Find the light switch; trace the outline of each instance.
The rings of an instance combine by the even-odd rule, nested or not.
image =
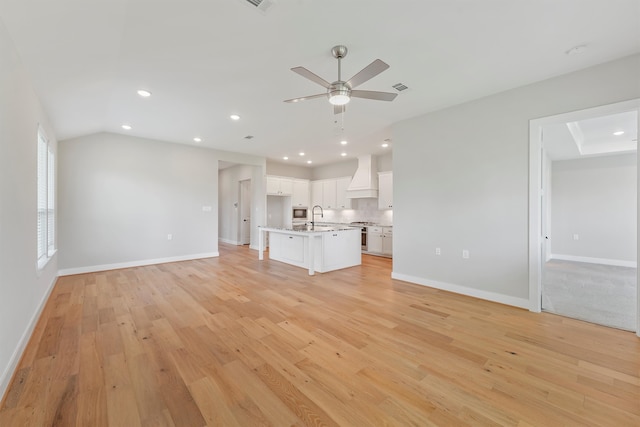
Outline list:
[[[466,250],[466,249],[462,251],[462,258],[464,259],[468,259],[469,257],[469,250]]]

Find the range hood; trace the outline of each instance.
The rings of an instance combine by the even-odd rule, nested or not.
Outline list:
[[[378,188],[377,165],[376,159],[371,155],[366,155],[358,157],[358,166],[351,182],[347,188],[346,197],[351,199],[356,198],[378,198]]]

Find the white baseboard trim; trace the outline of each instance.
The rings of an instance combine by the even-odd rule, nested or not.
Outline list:
[[[585,263],[598,264],[616,266],[637,268],[637,261],[630,261],[611,259],[598,258],[577,256],[560,254],[551,254],[550,258],[552,259],[559,260],[581,262]]]
[[[49,285],[30,321],[20,339],[9,361],[8,365],[0,378],[0,402],[2,402],[7,391],[8,387],[24,351],[30,339],[42,312],[50,296],[58,277],[54,277],[52,281]]]
[[[219,238],[219,240],[220,242],[234,245],[240,245],[240,242],[235,240],[227,239],[223,238]]]
[[[392,272],[391,278],[434,288],[473,297],[494,302],[526,309],[530,309],[530,304],[528,299],[514,297],[506,295],[467,287],[460,285],[452,284],[398,273]]]
[[[210,253],[195,254],[173,257],[161,258],[157,259],[141,260],[119,263],[108,264],[91,266],[65,269],[59,270],[58,275],[63,276],[112,270],[126,268],[143,266],[166,263],[199,259],[217,257],[219,256],[219,252],[212,252]]]

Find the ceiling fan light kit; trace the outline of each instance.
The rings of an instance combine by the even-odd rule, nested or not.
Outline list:
[[[341,77],[341,61],[347,54],[348,50],[346,46],[342,45],[337,45],[332,48],[331,53],[338,61],[338,79],[332,83],[330,83],[307,69],[303,67],[295,67],[290,70],[328,89],[325,94],[318,94],[285,100],[284,102],[292,103],[325,96],[334,107],[335,114],[343,113],[345,110],[345,106],[350,100],[353,97],[385,101],[392,101],[398,95],[395,93],[372,91],[354,90],[353,89],[374,77],[390,67],[378,58],[347,81],[343,81]]]

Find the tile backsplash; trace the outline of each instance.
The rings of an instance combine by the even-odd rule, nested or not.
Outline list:
[[[348,223],[356,221],[364,221],[371,222],[382,225],[392,225],[393,221],[393,210],[378,210],[378,199],[374,198],[365,198],[363,199],[352,199],[352,209],[333,210],[329,209],[324,209],[324,218],[315,217],[318,222],[325,222]]]

